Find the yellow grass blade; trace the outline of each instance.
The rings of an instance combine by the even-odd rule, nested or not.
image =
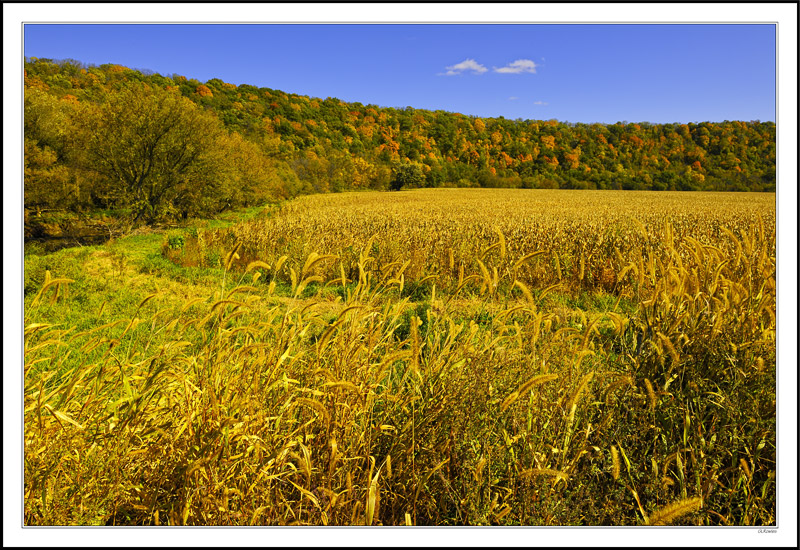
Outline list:
[[[368,491],[365,510],[365,525],[372,525],[374,520],[374,516],[378,511],[380,492],[378,484],[381,468],[379,468],[371,482]]]
[[[271,266],[265,262],[257,260],[249,263],[246,268],[245,273],[248,273],[254,269],[263,268],[261,269],[270,270]]]
[[[532,259],[541,255],[545,253],[545,251],[537,251],[537,252],[526,254],[515,263],[512,268],[512,271],[516,271],[518,269],[523,265]]]
[[[514,392],[507,397],[501,404],[501,411],[505,411],[508,407],[516,401],[520,396],[533,387],[540,384],[557,379],[559,377],[554,374],[541,374],[533,377],[523,384]]]

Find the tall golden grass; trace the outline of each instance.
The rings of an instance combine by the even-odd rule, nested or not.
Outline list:
[[[76,297],[60,295],[45,307],[42,299],[66,278],[51,278],[25,310],[25,524],[212,525],[622,525],[627,524],[758,525],[775,523],[775,214],[764,204],[725,197],[701,198],[693,212],[678,213],[685,198],[664,194],[664,203],[618,195],[619,204],[603,218],[602,197],[549,210],[524,204],[511,210],[512,193],[503,191],[478,212],[470,195],[450,193],[371,194],[308,198],[288,204],[274,219],[198,236],[182,257],[198,252],[192,246],[223,246],[220,292],[205,301],[188,299],[182,308],[162,309],[157,295],[144,298],[129,317],[77,333],[53,322],[58,311]]]

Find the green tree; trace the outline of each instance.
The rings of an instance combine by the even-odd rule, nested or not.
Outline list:
[[[24,105],[24,166],[25,170],[24,191],[26,208],[59,210],[78,207],[82,198],[87,197],[86,179],[77,165],[82,151],[80,140],[81,135],[76,126],[78,107],[73,103],[37,89],[26,89]]]
[[[395,164],[392,168],[392,178],[390,184],[391,189],[397,191],[404,187],[411,188],[424,186],[425,180],[425,176],[419,163],[409,162],[411,163]]]
[[[130,203],[134,222],[141,220],[149,222],[175,214],[174,202],[191,186],[198,188],[209,182],[216,167],[208,164],[221,129],[220,120],[176,93],[135,85],[110,95],[106,103],[98,107],[93,120],[89,121],[88,158],[91,168],[99,172],[122,191]]]
[[[24,203],[26,208],[34,209],[38,213],[47,208],[52,208],[60,203],[64,204],[71,202],[69,176],[69,171],[66,166],[57,162],[57,154],[47,145],[40,147],[35,140],[25,138],[24,143]]]
[[[232,207],[258,205],[283,197],[286,193],[283,183],[277,172],[275,164],[261,149],[258,145],[245,139],[236,132],[226,135],[221,135],[216,144],[214,154],[216,158],[210,158],[208,164],[219,168],[215,171],[216,181],[213,186],[217,192],[217,203],[213,210],[221,210]]]

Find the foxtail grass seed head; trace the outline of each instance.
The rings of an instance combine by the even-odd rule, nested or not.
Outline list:
[[[651,410],[654,410],[657,404],[657,400],[652,384],[649,379],[645,378],[644,381],[649,399],[649,403]]]
[[[607,190],[473,189],[325,193],[284,201],[261,217],[219,229],[186,229],[182,248],[170,247],[169,238],[120,237],[113,245],[68,249],[43,256],[25,248],[24,377],[24,525],[468,525],[493,523],[515,525],[628,524],[638,516],[648,525],[774,525],[776,520],[775,452],[776,297],[775,208],[771,193],[635,193]],[[259,125],[306,125],[305,113],[332,110],[361,138],[364,153],[336,160],[337,179],[375,171],[376,186],[385,176],[364,130],[383,115],[386,129],[408,115],[209,82],[206,106],[238,94],[241,114],[271,112]],[[756,161],[738,154],[749,123],[722,128],[629,125],[602,129],[619,150],[634,148],[639,136],[661,136],[683,155],[644,157],[679,172],[707,136],[715,143],[726,135],[742,166]],[[256,150],[231,133],[255,171],[303,166],[324,176],[326,141],[261,166]],[[691,170],[713,187],[726,176],[703,158]],[[518,138],[513,122],[486,121],[497,143]],[[41,60],[26,70],[26,82],[62,73]],[[559,125],[532,121],[534,140],[522,145],[532,150]],[[56,90],[36,89],[25,107],[51,105]],[[453,124],[456,134],[469,139],[476,123],[467,118]],[[522,159],[509,157],[494,177],[501,183]],[[563,507],[588,495],[603,506]],[[73,71],[79,90],[90,76]],[[771,125],[759,122],[759,145]],[[384,145],[400,138],[390,132],[379,139]]]
[[[616,447],[612,445],[611,447],[612,467],[612,476],[615,481],[619,479],[620,471],[620,461],[618,453]]]
[[[703,503],[702,498],[698,496],[679,500],[665,506],[653,512],[647,519],[646,524],[654,526],[659,526],[668,525],[686,515],[701,509]]]

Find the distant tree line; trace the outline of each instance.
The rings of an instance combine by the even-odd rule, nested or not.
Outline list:
[[[27,59],[25,65],[25,209],[126,209],[137,223],[193,216],[311,193],[364,189],[456,186],[537,188],[755,191],[775,191],[776,128],[773,122],[733,121],[680,124],[621,123],[613,124],[574,124],[552,121],[473,117],[451,112],[347,103],[334,98],[320,99],[247,85],[233,85],[217,79],[202,82],[175,74],[170,76],[108,64],[93,67],[74,60]]]

